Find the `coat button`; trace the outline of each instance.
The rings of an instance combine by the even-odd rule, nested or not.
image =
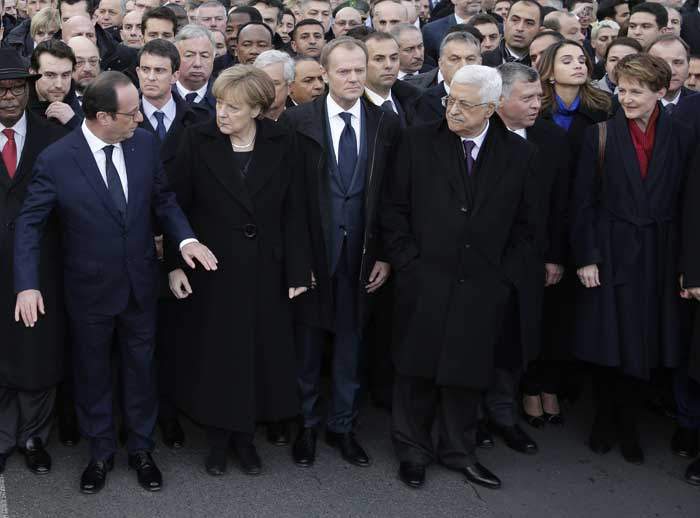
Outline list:
[[[245,237],[251,239],[255,238],[257,234],[257,229],[256,225],[252,224],[246,224],[243,228],[243,232]]]
[[[465,281],[465,279],[460,279],[457,281],[461,284],[463,284]]]
[[[464,245],[465,249],[470,249],[471,245],[470,244],[466,244]]]
[[[467,213],[467,207],[463,206],[461,208],[460,206],[460,211],[464,213]]]

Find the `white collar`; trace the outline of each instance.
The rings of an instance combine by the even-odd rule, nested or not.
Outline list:
[[[526,128],[516,129],[506,128],[510,131],[520,136],[525,139],[526,139]]]
[[[410,77],[418,75],[419,73],[418,71],[409,73],[408,72],[404,72],[400,70],[398,74],[398,79],[403,79],[406,77]]]
[[[26,137],[27,129],[27,121],[26,112],[23,112],[22,117],[16,122],[14,126],[8,128],[1,123],[0,124],[0,131],[7,129],[13,129],[15,133],[22,137]]]
[[[153,115],[156,111],[160,111],[164,113],[166,117],[170,120],[174,120],[176,115],[176,105],[172,95],[168,102],[160,109],[157,108],[152,104],[143,96],[142,99],[143,110],[145,118],[150,120]]]
[[[85,119],[82,124],[81,129],[89,147],[92,153],[94,154],[98,151],[103,150],[104,147],[110,145],[102,140],[98,137],[89,129]],[[111,144],[115,147],[121,148],[120,142],[115,144]]]
[[[456,13],[454,13],[455,21],[456,19],[456,24],[466,24],[467,22],[467,20],[459,17]]]
[[[389,101],[393,104],[393,100],[391,96],[391,92],[390,91],[388,97],[385,98],[366,87],[365,90],[366,95],[369,97],[370,101],[377,106],[382,106],[383,102]]]
[[[665,108],[668,104],[672,104],[677,105],[679,101],[682,89],[682,86],[681,88],[676,95],[673,100],[668,101],[663,98],[661,100],[662,104]]]
[[[359,120],[361,112],[361,102],[359,98],[351,108],[347,110],[344,109],[335,102],[330,94],[328,94],[326,99],[326,103],[328,115],[329,119],[342,113],[347,112]]]
[[[491,122],[487,119],[487,123],[481,133],[474,137],[461,137],[461,141],[473,141],[476,147],[479,149],[481,148],[485,139]]]
[[[203,86],[199,89],[195,91],[190,90],[185,87],[178,80],[176,83],[176,87],[182,98],[184,99],[187,94],[192,93],[197,93],[197,96],[203,98],[205,97],[207,92],[208,82]]]

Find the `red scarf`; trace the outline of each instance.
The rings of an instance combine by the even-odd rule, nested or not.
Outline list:
[[[628,125],[635,150],[641,174],[642,181],[646,178],[654,146],[656,124],[659,114],[659,107],[657,105],[649,119],[646,130],[644,133],[634,120],[628,120]]]

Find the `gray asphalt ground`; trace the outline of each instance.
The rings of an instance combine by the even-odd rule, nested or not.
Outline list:
[[[687,485],[681,477],[689,461],[672,456],[669,445],[673,422],[645,413],[642,436],[647,462],[641,467],[625,463],[616,449],[605,456],[594,455],[585,445],[591,416],[590,404],[580,403],[567,411],[565,427],[537,430],[524,426],[540,444],[540,452],[532,457],[518,454],[499,442],[492,451],[479,451],[481,462],[503,478],[504,488],[496,492],[469,486],[462,477],[439,466],[430,466],[426,485],[420,490],[407,489],[396,477],[397,464],[389,442],[389,414],[367,407],[357,433],[374,459],[373,467],[362,469],[345,464],[336,452],[319,441],[317,464],[311,469],[299,469],[292,464],[289,450],[268,445],[261,429],[257,441],[266,472],[258,477],[247,477],[238,471],[232,459],[228,474],[215,480],[204,472],[203,459],[206,449],[203,433],[187,422],[187,447],[173,452],[159,445],[154,455],[164,474],[166,487],[160,493],[150,494],[138,488],[134,472],[127,471],[125,451],[119,454],[104,491],[98,495],[80,495],[77,481],[88,457],[85,442],[70,449],[53,440],[50,446],[55,465],[51,475],[39,477],[28,472],[20,455],[11,456],[4,476],[8,513],[11,518],[66,517],[164,517],[484,517],[647,518],[700,518],[700,488]]]

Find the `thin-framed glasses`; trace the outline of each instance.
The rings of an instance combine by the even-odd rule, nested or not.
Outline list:
[[[462,100],[458,100],[448,95],[441,98],[441,102],[442,106],[448,109],[452,107],[456,102],[461,111],[467,111],[481,106],[485,106],[491,104],[490,102],[476,104],[472,104]]]

